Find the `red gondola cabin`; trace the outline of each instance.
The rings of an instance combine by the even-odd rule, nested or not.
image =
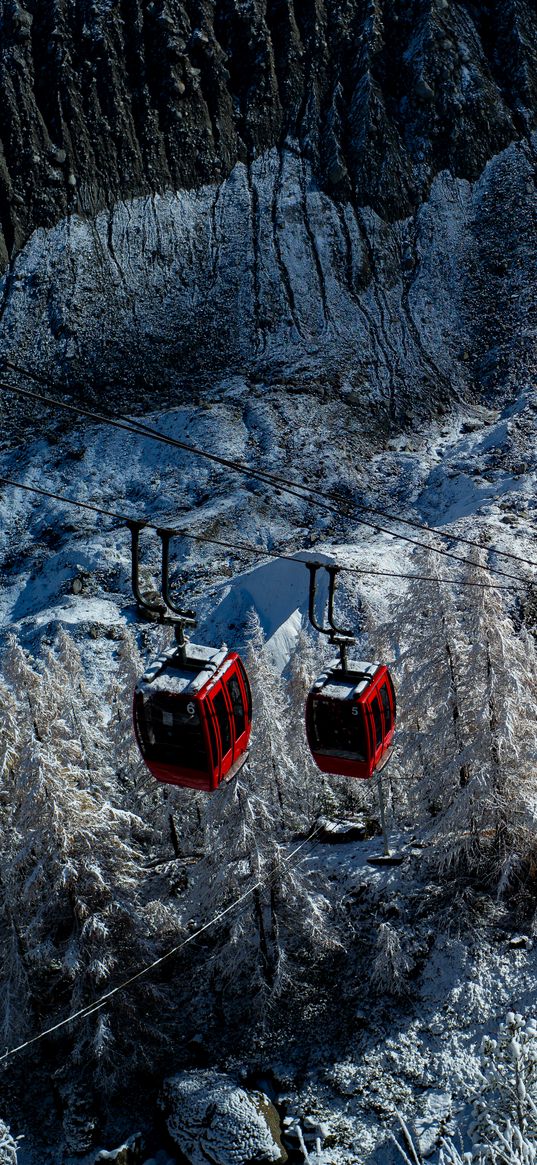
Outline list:
[[[344,671],[338,661],[329,666],[312,687],[308,696],[306,710],[306,725],[308,741],[315,762],[323,772],[358,778],[371,778],[380,765],[388,760],[395,728],[396,704],[394,687],[387,667],[382,664],[351,660]]]
[[[250,686],[245,669],[238,654],[192,644],[183,649],[172,648],[159,657],[147,670],[135,688],[133,713],[136,738],[145,763],[159,782],[212,792],[225,779],[231,779],[244,762],[251,729],[252,708]]]

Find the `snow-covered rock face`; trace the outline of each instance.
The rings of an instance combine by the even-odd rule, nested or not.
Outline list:
[[[170,1112],[167,1119],[168,1129],[178,1147],[192,1165],[235,1165],[269,1162],[280,1165],[288,1159],[279,1139],[279,1120],[277,1112],[263,1093],[246,1091],[226,1074],[201,1070],[182,1073],[165,1082],[164,1105]]]
[[[204,400],[216,373],[245,375],[250,386],[264,385],[294,393],[318,391],[352,408],[355,428],[373,438],[375,430],[391,431],[417,417],[445,410],[459,397],[475,398],[484,389],[511,390],[533,345],[531,316],[536,287],[523,273],[536,247],[534,161],[529,145],[512,146],[490,164],[474,187],[445,173],[434,182],[429,197],[414,217],[388,224],[367,208],[355,211],[350,203],[336,202],[320,191],[304,158],[294,148],[262,154],[251,166],[237,165],[225,182],[190,193],[169,194],[122,203],[92,219],[72,215],[50,230],[36,231],[4,279],[0,356],[50,376],[80,398],[97,394],[100,407],[146,409],[148,401]],[[29,410],[1,397],[6,426]],[[223,394],[233,398],[233,381],[227,381]],[[509,224],[505,220],[506,197],[509,201]]]

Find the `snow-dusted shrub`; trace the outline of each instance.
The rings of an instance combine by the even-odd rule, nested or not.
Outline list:
[[[494,1139],[489,1145],[483,1146],[478,1144],[468,1151],[464,1151],[461,1141],[448,1137],[444,1138],[438,1152],[438,1165],[534,1165],[537,1160],[537,1143],[523,1136],[509,1121],[501,1128],[491,1122],[490,1129]],[[393,1140],[405,1165],[423,1165],[423,1158],[418,1146],[404,1122],[402,1122],[404,1130],[403,1143],[394,1136]]]
[[[485,1159],[494,1161],[494,1152],[499,1157],[498,1130],[513,1140],[515,1149],[527,1142],[537,1143],[537,1020],[511,1012],[499,1029],[496,1038],[484,1036],[480,1052],[481,1087],[473,1103],[473,1120],[470,1130],[474,1143]]]
[[[467,1132],[473,1144],[471,1150],[463,1151],[460,1140],[447,1137],[443,1139],[439,1154],[438,1165],[534,1165],[537,1161],[537,1022],[533,1017],[525,1018],[521,1014],[510,1012],[494,1038],[488,1035],[483,1037],[480,1052],[480,1081],[472,1103],[472,1119]],[[421,1165],[421,1154],[403,1118],[399,1117],[404,1143],[393,1138],[406,1165]]]
[[[494,1143],[483,1150],[477,1146],[472,1151],[464,1152],[453,1140],[446,1140],[441,1147],[439,1154],[438,1165],[534,1165],[537,1160],[537,1144],[523,1137],[518,1130],[508,1123],[505,1129],[492,1126],[494,1133]]]
[[[17,1143],[12,1137],[8,1127],[4,1122],[0,1120],[0,1165],[17,1165]]]
[[[371,982],[376,990],[397,996],[405,992],[408,973],[411,967],[411,961],[405,948],[405,941],[400,932],[388,922],[381,922],[378,929],[374,961],[371,970]]]

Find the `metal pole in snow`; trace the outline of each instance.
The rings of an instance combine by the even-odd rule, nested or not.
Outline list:
[[[386,823],[386,805],[384,805],[384,792],[382,788],[382,778],[380,772],[377,772],[376,777],[376,785],[379,790],[379,801],[381,813],[381,818],[382,834],[384,841],[384,857],[390,857],[390,849],[388,837],[388,831]]]

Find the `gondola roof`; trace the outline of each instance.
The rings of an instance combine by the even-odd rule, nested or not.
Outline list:
[[[146,670],[137,686],[138,692],[150,688],[151,692],[162,691],[178,694],[187,693],[193,694],[198,693],[212,677],[225,660],[228,653],[224,650],[189,643],[187,658],[183,661],[178,654],[176,646],[172,646],[155,659]]]

